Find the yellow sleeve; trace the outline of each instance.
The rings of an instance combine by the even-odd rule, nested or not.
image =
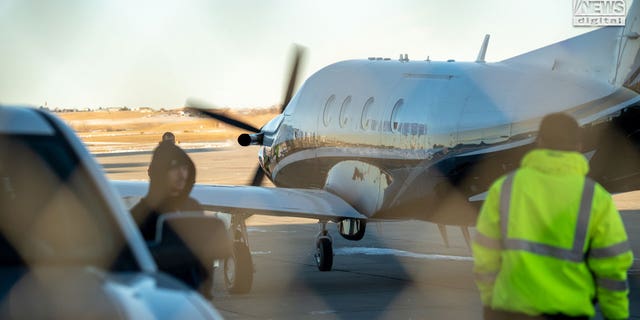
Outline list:
[[[629,317],[629,302],[628,298],[629,290],[627,282],[627,270],[632,266],[633,256],[629,246],[626,232],[620,215],[616,208],[610,195],[601,186],[597,185],[594,194],[590,232],[590,245],[587,258],[587,264],[594,275],[597,289],[596,293],[600,308],[605,318],[616,319],[625,319]]]
[[[472,244],[472,248],[474,259],[474,266],[473,270],[476,284],[480,292],[483,305],[487,306],[491,306],[494,283],[501,266],[501,251],[500,218],[499,210],[500,200],[500,188],[504,179],[500,179],[493,184],[489,190],[487,197],[481,208],[477,221],[477,233]]]

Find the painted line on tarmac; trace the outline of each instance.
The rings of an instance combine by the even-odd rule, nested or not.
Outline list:
[[[407,257],[431,260],[465,261],[473,261],[473,258],[469,256],[458,256],[450,255],[432,254],[416,253],[407,251],[385,248],[363,247],[343,247],[334,249],[334,255],[352,255],[356,254],[373,255],[392,255],[402,257]]]
[[[251,254],[254,255],[268,255],[272,253],[271,251],[251,251]]]
[[[269,233],[295,233],[298,231],[292,230],[269,230],[261,228],[253,227],[248,227],[247,230],[249,232]]]
[[[323,310],[321,311],[312,311],[308,314],[313,315],[323,315],[334,314],[338,312],[334,310]]]

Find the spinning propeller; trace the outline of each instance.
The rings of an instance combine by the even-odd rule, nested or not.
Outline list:
[[[259,129],[247,123],[231,117],[225,114],[214,106],[191,99],[187,100],[187,109],[193,111],[197,112],[227,124],[252,133],[253,134],[241,134],[238,138],[238,143],[243,146],[254,144],[262,145],[264,133]],[[295,44],[294,49],[294,54],[290,69],[288,86],[285,92],[284,99],[280,111],[282,113],[291,100],[297,83],[300,63],[304,54],[304,48]],[[251,184],[253,186],[257,186],[261,185],[264,178],[264,170],[258,165]]]

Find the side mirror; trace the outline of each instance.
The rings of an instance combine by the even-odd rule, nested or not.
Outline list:
[[[218,218],[200,213],[173,213],[160,215],[157,223],[156,240],[152,253],[160,265],[183,264],[198,261],[204,266],[211,266],[214,260],[229,257],[232,253],[232,243],[223,221]]]

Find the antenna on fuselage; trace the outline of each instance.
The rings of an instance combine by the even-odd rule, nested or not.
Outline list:
[[[485,57],[488,46],[488,44],[490,36],[489,34],[486,34],[483,41],[479,52],[477,58],[475,62],[478,63],[485,63]]]

